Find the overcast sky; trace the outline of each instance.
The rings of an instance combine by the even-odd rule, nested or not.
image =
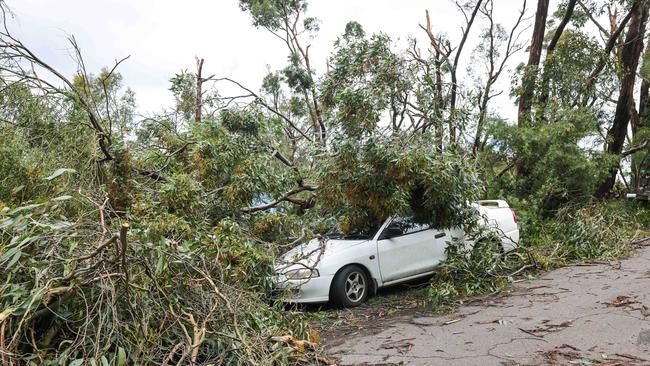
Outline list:
[[[96,72],[103,66],[111,66],[116,58],[132,55],[118,70],[124,75],[124,82],[134,90],[140,112],[145,113],[171,106],[172,99],[168,79],[181,69],[194,69],[196,55],[205,58],[204,75],[230,76],[257,91],[268,65],[273,69],[281,68],[286,62],[287,51],[279,41],[262,30],[252,27],[250,17],[239,9],[237,0],[186,1],[153,0],[6,0],[16,15],[11,30],[46,60],[72,76],[76,66],[69,55],[68,33],[75,36],[81,48],[89,72]],[[325,68],[325,60],[332,48],[332,43],[342,33],[347,22],[355,19],[363,25],[367,33],[383,31],[403,45],[409,36],[414,36],[426,43],[418,24],[424,22],[424,9],[430,9],[433,31],[446,33],[453,39],[458,39],[462,17],[450,0],[310,0],[308,14],[321,20],[321,30],[311,44],[312,62],[320,72]],[[508,29],[515,20],[521,0],[495,0],[495,15]],[[515,110],[506,90],[492,108],[511,119]],[[528,56],[522,51],[511,64],[511,68]],[[510,82],[509,72],[499,86],[503,89],[507,89]],[[464,54],[467,61],[475,44],[470,43]],[[476,39],[480,30],[481,24],[474,29],[470,39]],[[526,43],[530,37],[528,31],[523,38]],[[555,8],[556,2],[552,0],[551,9]],[[529,9],[527,14],[532,15],[533,9]]]

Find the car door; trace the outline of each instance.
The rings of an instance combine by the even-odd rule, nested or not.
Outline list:
[[[381,275],[383,282],[390,282],[424,273],[430,272],[445,258],[446,232],[432,229],[430,225],[417,223],[409,218],[393,218],[383,229],[377,240],[377,250]]]

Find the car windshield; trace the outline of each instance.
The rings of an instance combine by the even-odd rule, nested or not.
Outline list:
[[[327,238],[334,239],[359,240],[368,239],[372,239],[379,229],[382,224],[377,224],[373,225],[369,225],[365,227],[352,230],[344,234],[338,225],[329,230],[325,235]]]

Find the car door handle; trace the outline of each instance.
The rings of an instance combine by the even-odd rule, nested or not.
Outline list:
[[[441,238],[447,235],[445,234],[447,233],[442,232],[440,233],[439,233],[434,236],[436,239]]]

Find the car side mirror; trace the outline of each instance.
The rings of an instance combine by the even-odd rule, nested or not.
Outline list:
[[[402,235],[402,231],[399,227],[394,227],[388,226],[382,233],[379,240],[388,239]]]

